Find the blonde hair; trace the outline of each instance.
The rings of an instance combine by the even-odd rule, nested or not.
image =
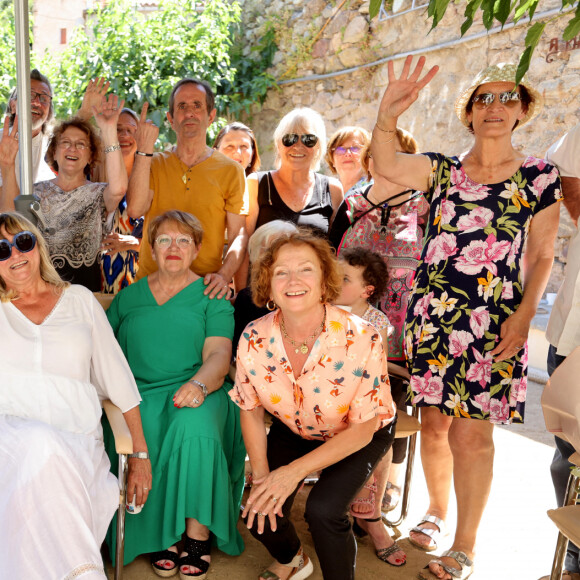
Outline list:
[[[410,154],[416,154],[419,150],[418,144],[410,132],[406,131],[405,129],[397,128],[396,130],[397,138],[401,146],[403,153]],[[370,142],[369,145],[365,147],[361,153],[361,164],[363,171],[368,177],[369,179],[372,178],[369,168],[371,156]]]
[[[261,253],[265,246],[274,239],[275,236],[293,232],[298,232],[298,227],[292,222],[281,220],[274,220],[258,227],[250,238],[248,245],[248,250],[250,262],[254,262],[259,259]]]
[[[292,133],[298,133],[301,131],[307,131],[311,132],[318,137],[318,141],[314,148],[315,154],[312,161],[311,170],[317,172],[320,167],[320,163],[326,149],[326,131],[324,121],[319,113],[310,108],[305,107],[295,109],[286,114],[279,123],[274,132],[274,141],[276,153],[275,162],[276,169],[280,168],[281,163],[280,148],[284,147],[282,143],[282,138],[285,134]]]
[[[35,235],[37,240],[35,245],[38,249],[40,258],[40,275],[42,279],[56,289],[62,289],[67,288],[70,284],[62,280],[52,263],[47,244],[38,228],[21,215],[15,212],[6,212],[0,214],[0,228],[3,227],[5,231],[11,235],[14,235],[22,231],[29,231]],[[9,302],[18,298],[18,293],[13,289],[8,288],[4,280],[0,275],[0,302]]]
[[[271,295],[272,268],[276,260],[280,249],[286,245],[299,246],[305,245],[310,247],[316,254],[322,270],[322,302],[333,302],[340,294],[342,283],[342,278],[335,252],[326,239],[316,236],[308,228],[298,228],[298,231],[279,235],[272,241],[270,245],[256,262],[252,264],[251,273],[251,290],[253,302],[258,306],[265,306]]]

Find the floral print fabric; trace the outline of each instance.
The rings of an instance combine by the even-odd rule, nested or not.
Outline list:
[[[424,247],[407,313],[406,346],[411,376],[408,395],[414,406],[437,406],[444,415],[485,420],[497,423],[523,422],[527,382],[527,346],[511,359],[495,363],[490,352],[498,344],[501,324],[519,307],[523,295],[521,258],[532,218],[540,211],[561,200],[560,181],[557,169],[543,160],[528,156],[518,171],[505,182],[485,185],[474,182],[467,176],[459,159],[428,153],[432,166],[432,183],[426,195],[431,204],[429,222]]]
[[[334,306],[326,305],[326,324],[311,351],[298,378],[295,377],[283,344],[279,321],[281,315],[279,309],[249,324],[244,331],[238,346],[235,387],[228,394],[242,410],[251,410],[261,405],[302,438],[314,440],[326,440],[347,428],[350,422],[363,423],[377,416],[382,418],[379,429],[393,418],[395,409],[391,398],[387,362],[378,332],[369,323]]]

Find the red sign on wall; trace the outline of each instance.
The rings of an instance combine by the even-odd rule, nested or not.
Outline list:
[[[566,52],[577,49],[580,49],[580,34],[573,39],[568,41],[556,38],[551,39],[550,42],[548,53],[545,60],[549,63],[553,62],[555,54],[562,52]]]

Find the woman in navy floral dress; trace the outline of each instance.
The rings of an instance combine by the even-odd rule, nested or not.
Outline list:
[[[458,158],[439,154],[403,155],[396,153],[393,138],[398,118],[417,98],[419,92],[438,72],[435,66],[421,79],[425,58],[421,58],[412,73],[410,56],[397,79],[389,62],[389,84],[381,103],[372,143],[375,171],[391,181],[423,191],[431,207],[425,242],[407,312],[406,347],[411,377],[409,396],[413,404],[422,407],[421,453],[430,497],[430,508],[421,523],[411,531],[410,542],[425,550],[435,550],[447,511],[452,475],[457,499],[457,527],[453,545],[421,573],[420,578],[466,578],[472,573],[476,534],[491,487],[493,464],[493,425],[523,421],[526,390],[527,354],[526,342],[530,324],[550,274],[559,213],[560,181],[557,169],[542,160],[523,155],[512,146],[511,132],[539,112],[542,97],[524,80],[515,87],[515,65],[498,64],[482,71],[458,99],[455,106],[458,117],[474,136],[473,146]]]

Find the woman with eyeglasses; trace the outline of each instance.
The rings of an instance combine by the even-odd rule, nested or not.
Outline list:
[[[100,139],[90,123],[77,117],[62,122],[55,128],[48,147],[46,158],[49,165],[57,174],[54,179],[35,184],[33,192],[40,200],[41,230],[47,241],[53,265],[64,280],[85,286],[93,291],[101,290],[101,272],[99,262],[102,238],[111,230],[113,214],[126,192],[128,180],[117,132],[117,123],[124,101],[120,102],[114,94],[103,98],[100,106],[94,109],[94,117],[101,134]],[[14,199],[19,193],[15,172],[15,161],[18,148],[18,124],[17,119],[10,131],[6,120],[0,147],[0,167],[4,182],[0,204],[2,210],[14,210]],[[106,172],[108,183],[89,182],[90,173],[100,157],[104,150]]]
[[[129,563],[140,554],[149,552],[153,571],[164,578],[179,573],[181,578],[204,578],[210,565],[210,555],[212,544],[229,555],[239,555],[243,549],[243,542],[236,527],[243,488],[245,451],[241,435],[238,410],[226,393],[232,384],[223,381],[229,371],[234,326],[233,309],[228,300],[205,297],[203,279],[189,268],[200,250],[203,232],[200,221],[189,213],[173,210],[157,216],[149,225],[148,235],[158,270],[126,288],[116,296],[107,314],[116,336],[134,374],[143,400],[141,407],[143,426],[149,445],[154,482],[144,510],[126,519],[125,553],[124,564]],[[113,554],[114,539],[112,527],[108,539]],[[107,448],[114,457],[114,444],[109,440]]]
[[[2,213],[0,217],[0,334],[3,338],[0,353],[0,543],[1,575],[5,578],[86,578],[106,580],[100,548],[119,501],[118,483],[110,471],[110,463],[105,452],[100,421],[102,412],[100,400],[109,398],[123,413],[132,436],[134,452],[146,457],[148,449],[142,429],[139,409],[140,395],[126,360],[116,341],[103,310],[88,289],[63,282],[52,265],[45,240],[35,226],[17,213]],[[127,492],[141,504],[146,503],[148,490],[152,488],[151,467],[149,460],[130,458]]]
[[[327,234],[332,217],[343,199],[343,190],[339,181],[317,173],[326,148],[326,132],[323,119],[317,112],[309,108],[297,108],[285,115],[278,125],[274,133],[274,140],[276,152],[275,170],[257,173],[249,176],[248,185],[250,200],[250,208],[247,222],[249,235],[264,224],[277,219],[290,221],[298,225],[313,228],[323,234]]]
[[[353,194],[357,189],[361,189],[369,184],[369,175],[364,170],[361,163],[363,151],[369,147],[371,136],[364,128],[355,126],[346,126],[336,131],[329,140],[325,156],[325,160],[333,173],[338,174],[346,198]]]
[[[439,549],[453,477],[457,502],[457,526],[452,546],[422,572],[421,577],[429,579],[467,578],[472,572],[477,531],[491,488],[494,450],[493,425],[523,422],[527,377],[527,340],[530,324],[550,274],[559,215],[560,181],[557,169],[546,161],[522,154],[512,144],[512,131],[529,121],[540,111],[542,98],[525,77],[516,87],[516,65],[502,64],[490,66],[477,75],[455,102],[455,113],[474,138],[470,150],[455,158],[436,153],[410,155],[396,152],[397,119],[414,103],[423,87],[436,75],[437,66],[421,77],[426,58],[421,57],[414,70],[409,56],[398,78],[389,62],[389,83],[381,102],[371,142],[375,174],[408,188],[423,190],[431,208],[425,242],[407,312],[406,345],[411,380],[408,394],[413,404],[421,407],[422,422],[421,453],[430,499],[428,513],[410,535],[411,543],[427,551]]]

